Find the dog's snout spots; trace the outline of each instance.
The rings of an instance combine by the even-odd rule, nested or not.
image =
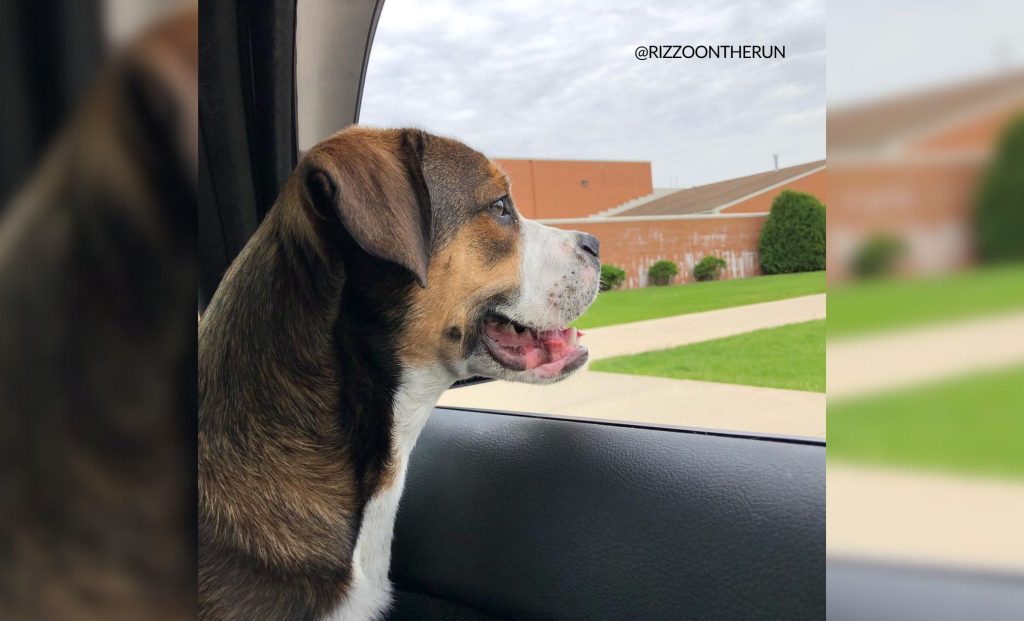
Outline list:
[[[456,326],[449,326],[444,332],[444,336],[449,340],[453,342],[459,342],[462,338],[462,331]]]
[[[579,243],[579,247],[586,253],[596,258],[600,257],[599,256],[600,241],[595,236],[585,233],[578,233]]]

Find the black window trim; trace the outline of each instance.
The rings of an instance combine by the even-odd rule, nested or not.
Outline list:
[[[298,161],[295,49],[297,0],[265,0],[255,3],[244,0],[218,0],[200,5],[199,126],[199,265],[198,304],[200,314],[210,301],[224,273],[256,229]],[[354,103],[337,102],[337,106],[350,106],[348,112],[340,108],[339,116],[357,123],[369,56],[384,0],[360,0],[373,7],[366,13],[368,22],[355,25],[368,33],[361,58],[331,58],[338,72],[359,75],[358,94]]]

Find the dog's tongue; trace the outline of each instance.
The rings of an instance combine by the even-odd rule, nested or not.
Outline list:
[[[558,360],[566,357],[575,349],[577,340],[579,333],[573,326],[558,330],[549,330],[537,334],[538,339],[547,352],[550,360]]]
[[[535,332],[528,330],[521,333],[496,323],[487,323],[485,332],[508,352],[521,358],[525,370],[531,370],[543,365],[564,360],[577,348],[577,338],[583,334],[573,327]]]

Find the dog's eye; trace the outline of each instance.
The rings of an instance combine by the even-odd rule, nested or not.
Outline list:
[[[490,207],[491,211],[500,219],[504,221],[510,220],[512,215],[512,211],[507,197],[503,197],[491,203]]]

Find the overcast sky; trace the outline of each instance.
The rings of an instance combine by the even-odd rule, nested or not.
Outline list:
[[[625,2],[589,1],[472,2],[387,0],[378,26],[365,84],[360,123],[385,126],[411,125],[459,138],[492,157],[630,160],[651,160],[655,187],[690,186],[771,169],[773,153],[780,153],[780,167],[825,157],[825,0],[742,2],[726,0]],[[786,46],[786,59],[635,60],[635,47],[654,44],[711,45],[773,44]]]
[[[857,0],[830,3],[828,11],[828,99],[830,104],[845,105],[988,76],[998,71],[1021,67],[1024,62],[1024,2],[1016,0]]]

